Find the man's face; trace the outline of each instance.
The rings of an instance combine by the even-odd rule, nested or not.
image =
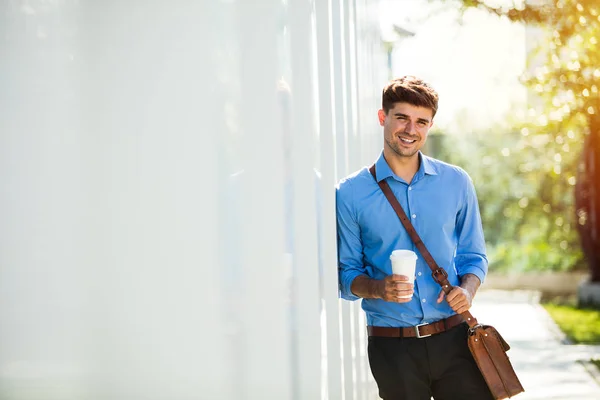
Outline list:
[[[384,146],[390,149],[400,157],[412,157],[419,151],[426,141],[428,132],[433,123],[433,113],[430,108],[414,106],[408,103],[400,102],[395,104],[386,115],[383,110],[379,110],[378,115],[380,124],[384,129]]]

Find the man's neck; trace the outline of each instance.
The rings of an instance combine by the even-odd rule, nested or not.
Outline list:
[[[420,166],[419,157],[418,152],[410,157],[402,157],[398,155],[391,150],[384,148],[384,157],[390,168],[397,176],[403,179],[410,184],[414,176],[417,172]]]

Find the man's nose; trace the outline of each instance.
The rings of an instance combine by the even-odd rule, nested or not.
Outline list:
[[[407,133],[412,134],[414,131],[414,127],[415,129],[414,123],[410,121],[407,121],[405,127],[404,132]]]

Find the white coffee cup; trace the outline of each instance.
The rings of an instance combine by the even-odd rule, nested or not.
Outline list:
[[[415,277],[416,263],[417,257],[416,253],[410,250],[394,250],[390,256],[390,258],[392,265],[392,273],[398,275],[403,275],[408,277],[410,282],[414,281]],[[407,296],[398,296],[404,298],[409,298],[413,296],[411,295]]]

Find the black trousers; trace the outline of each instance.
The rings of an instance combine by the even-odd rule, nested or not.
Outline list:
[[[467,339],[468,324],[463,323],[445,332],[424,338],[402,338],[368,337],[368,355],[371,370],[379,389],[379,396],[385,400],[430,400],[432,396],[437,400],[488,400],[493,398],[468,348]]]

